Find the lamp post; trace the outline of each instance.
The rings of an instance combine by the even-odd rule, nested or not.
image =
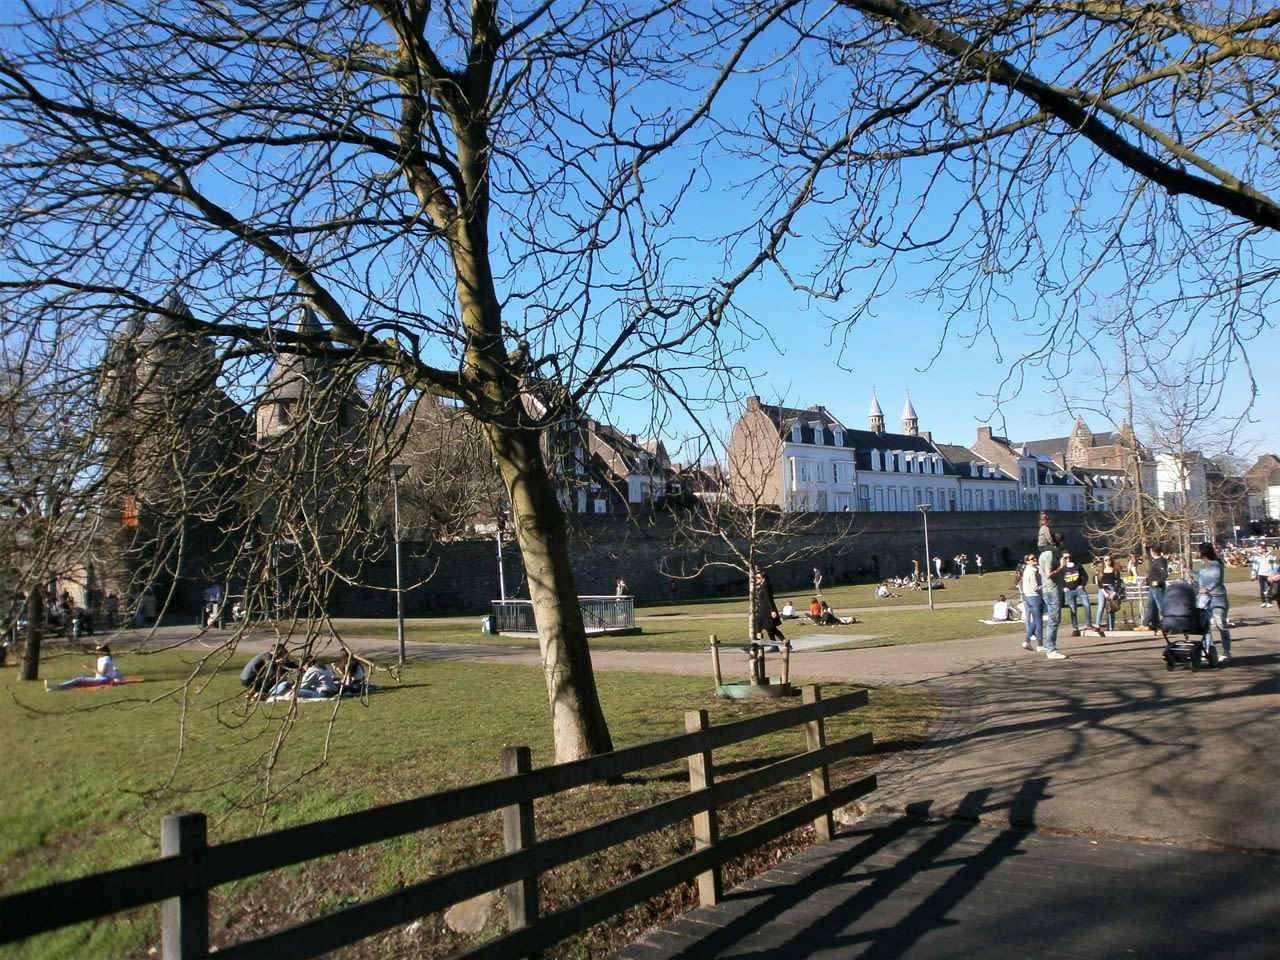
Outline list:
[[[393,486],[393,530],[395,553],[395,577],[397,620],[397,632],[399,655],[398,663],[403,666],[406,661],[406,654],[401,564],[401,548],[399,506],[399,482],[409,470],[409,464],[397,462],[391,464],[390,470]]]
[[[496,532],[497,548],[497,566],[500,601],[505,601],[505,591],[503,549],[503,538],[506,516],[506,512],[504,511],[498,515]]]
[[[932,584],[933,568],[929,544],[927,516],[932,504],[922,503],[917,505],[917,509],[921,512],[923,518],[926,559],[925,563],[929,604],[930,611],[934,610],[934,603],[932,593]]]

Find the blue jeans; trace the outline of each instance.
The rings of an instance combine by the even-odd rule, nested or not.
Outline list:
[[[1148,587],[1148,602],[1143,624],[1154,629],[1158,628],[1162,617],[1163,598],[1165,587]]]
[[[1115,611],[1106,611],[1106,599],[1108,595],[1107,591],[1099,589],[1097,596],[1097,607],[1096,626],[1102,629],[1104,614],[1107,618],[1106,629],[1113,630],[1115,626]],[[1116,595],[1112,592],[1111,596]]]
[[[1227,605],[1219,605],[1215,603],[1209,608],[1209,623],[1206,628],[1204,637],[1205,641],[1209,641],[1212,629],[1217,628],[1223,653],[1229,657],[1231,653],[1231,638],[1226,619],[1228,609]]]
[[[1056,650],[1056,643],[1058,630],[1061,618],[1062,596],[1054,584],[1047,581],[1042,595],[1042,599],[1047,621],[1043,632],[1044,644],[1049,652]]]
[[[1043,645],[1043,636],[1042,615],[1044,611],[1044,603],[1041,595],[1035,594],[1023,597],[1023,612],[1026,640],[1037,639],[1039,643]]]
[[[1065,592],[1063,599],[1063,605],[1069,612],[1073,629],[1079,630],[1079,622],[1077,618],[1077,607],[1083,607],[1085,627],[1090,625],[1090,603],[1086,590],[1082,587],[1077,587]]]

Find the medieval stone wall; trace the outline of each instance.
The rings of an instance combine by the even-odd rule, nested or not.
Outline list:
[[[670,579],[663,570],[694,570],[717,555],[711,549],[695,554],[674,547],[674,520],[665,516],[638,525],[616,517],[587,517],[575,538],[573,552],[579,592],[583,595],[613,595],[617,577],[622,577],[640,604],[670,600]],[[867,582],[912,571],[912,560],[925,560],[923,523],[920,513],[876,513],[861,515],[864,524],[857,534],[832,543],[833,534],[848,520],[846,515],[835,515],[801,538],[824,547],[810,560],[769,567],[776,595],[811,593],[812,566],[821,565],[827,583]],[[451,614],[485,614],[498,594],[498,564],[495,540],[444,544],[401,544],[406,618]],[[1034,548],[1039,523],[1034,511],[930,513],[929,520],[929,552],[948,561],[957,554],[982,555],[987,572],[1012,570],[1021,555]],[[335,597],[331,613],[336,616],[390,617],[395,615],[394,556],[389,552],[365,571],[365,580],[383,589],[345,589]],[[713,566],[689,580],[677,580],[677,599],[686,600],[746,592],[744,573]],[[503,560],[506,597],[529,597],[518,550],[513,543],[503,543]],[[1077,554],[1087,556],[1082,515],[1063,515],[1057,527]]]

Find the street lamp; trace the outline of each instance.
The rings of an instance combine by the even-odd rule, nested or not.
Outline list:
[[[926,556],[925,560],[926,578],[930,610],[934,610],[934,603],[932,593],[932,583],[933,569],[928,534],[927,516],[932,505],[927,503],[917,504],[917,509],[921,512],[924,523],[924,532]]]
[[[395,555],[395,577],[397,620],[397,633],[399,652],[398,664],[404,665],[406,661],[406,654],[401,564],[401,547],[399,505],[399,482],[411,468],[407,463],[396,462],[391,464],[390,471],[393,484],[393,515]]]
[[[496,527],[497,551],[497,566],[500,601],[505,601],[505,588],[503,554],[503,535],[506,517],[505,509],[498,515]]]

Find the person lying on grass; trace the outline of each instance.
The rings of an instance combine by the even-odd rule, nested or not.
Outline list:
[[[51,692],[93,686],[102,686],[124,682],[125,678],[116,667],[108,645],[102,644],[95,649],[99,654],[92,676],[79,676],[51,686],[47,678],[44,682],[46,691]],[[82,664],[86,669],[90,669],[88,664]]]

